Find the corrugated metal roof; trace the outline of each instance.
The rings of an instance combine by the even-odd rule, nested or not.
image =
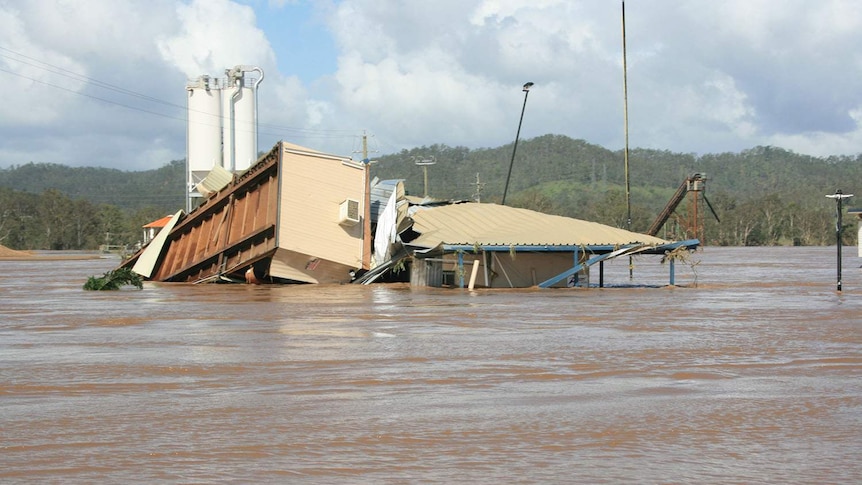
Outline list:
[[[233,173],[221,167],[216,165],[213,168],[201,182],[196,185],[198,192],[206,197],[210,194],[221,190],[229,184],[233,179]]]
[[[622,245],[635,243],[650,244],[667,244],[665,240],[644,234],[632,232],[593,222],[559,216],[545,214],[530,210],[484,203],[463,203],[417,210],[412,217],[414,221],[413,230],[421,234],[408,244],[432,249],[440,245],[522,246],[542,246],[581,245],[589,246],[610,245]]]
[[[382,180],[372,184],[370,195],[371,204],[370,207],[371,213],[370,217],[372,223],[376,223],[385,207],[393,191],[398,190],[397,198],[402,198],[404,194],[403,183],[403,179],[395,179],[391,180]]]

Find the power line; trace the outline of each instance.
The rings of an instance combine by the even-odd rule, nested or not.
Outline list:
[[[18,62],[24,64],[56,74],[99,87],[146,100],[182,109],[186,107],[163,100],[95,79],[85,75],[57,66],[42,61],[18,52],[13,51],[0,46],[0,50],[8,52],[25,59],[35,62],[42,65],[38,65],[8,56],[0,53],[0,57],[4,57]]]
[[[187,118],[181,118],[129,105],[115,101],[84,93],[60,86],[44,81],[27,76],[4,69],[0,67],[0,71],[17,76],[41,84],[68,92],[74,94],[130,109],[168,118],[183,121]]]
[[[224,121],[225,116],[198,110],[134,91],[81,74],[37,59],[1,46],[0,51],[4,51],[18,57],[0,53],[1,57],[93,86],[181,110],[185,113],[191,111],[212,116]],[[325,139],[350,138],[356,137],[357,130],[343,129],[335,129],[329,130],[301,128],[264,123],[258,123],[258,132],[265,135],[282,136],[285,132],[297,134],[307,137]],[[0,67],[0,71],[13,75],[50,87],[81,96],[130,109],[167,118],[189,122],[188,116],[174,116],[142,108],[105,98],[85,93],[44,81],[6,69]],[[248,131],[251,131],[252,121],[242,120],[237,120],[239,124],[245,124],[249,126]],[[206,124],[200,121],[194,121],[191,123]],[[267,131],[259,131],[262,127]]]

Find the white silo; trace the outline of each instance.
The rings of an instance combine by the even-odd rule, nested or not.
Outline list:
[[[257,88],[263,77],[263,72],[259,67],[239,65],[226,71],[227,78],[225,87],[222,91],[224,118],[223,130],[224,150],[223,168],[233,172],[241,172],[250,167],[257,160]],[[245,73],[253,71],[259,72],[259,77],[255,79],[247,79]]]
[[[189,196],[194,198],[195,185],[201,181],[214,167],[222,163],[222,95],[218,80],[214,79],[204,75],[188,83],[186,88],[188,97],[187,156],[187,177]]]
[[[263,70],[255,66],[239,65],[225,71],[227,78],[221,82],[205,74],[187,83],[188,103],[187,149],[187,211],[194,207],[194,199],[202,196],[195,187],[217,166],[234,173],[244,171],[257,160],[257,89],[264,76]],[[247,72],[258,72],[258,78],[245,78]]]

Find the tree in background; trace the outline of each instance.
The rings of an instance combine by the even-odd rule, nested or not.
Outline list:
[[[103,204],[97,205],[82,199],[72,199],[57,190],[49,189],[38,195],[0,188],[0,243],[14,249],[59,250],[95,250],[104,244],[131,247],[141,242],[142,237],[141,226],[165,215],[163,210],[151,207],[139,209],[130,213],[113,205]]]

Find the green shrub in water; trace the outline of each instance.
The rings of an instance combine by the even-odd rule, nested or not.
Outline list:
[[[106,272],[102,277],[91,276],[83,286],[83,290],[119,290],[122,285],[131,285],[141,289],[143,288],[143,281],[141,277],[130,269],[124,267]]]

